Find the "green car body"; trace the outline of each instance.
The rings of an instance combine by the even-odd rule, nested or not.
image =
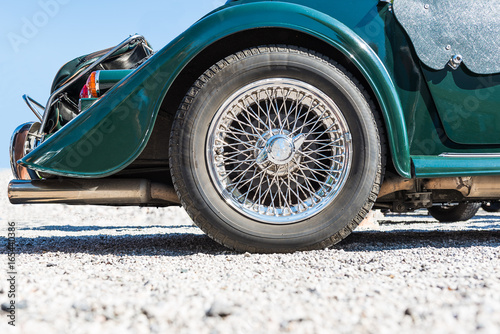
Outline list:
[[[208,14],[171,42],[134,69],[123,71],[109,81],[117,83],[98,100],[82,99],[86,109],[56,132],[45,133],[42,142],[19,161],[20,165],[43,174],[74,178],[105,178],[120,174],[146,155],[149,160],[156,160],[155,166],[168,166],[168,140],[171,122],[185,93],[196,79],[213,64],[229,55],[251,47],[262,45],[293,45],[320,53],[340,63],[350,71],[365,88],[382,115],[388,153],[387,168],[400,178],[408,180],[445,177],[500,176],[500,73],[477,74],[467,69],[467,63],[454,70],[448,67],[438,70],[426,66],[419,58],[408,34],[400,23],[391,2],[374,0],[338,1],[314,0],[290,0],[282,1],[240,0],[232,1]],[[148,155],[152,150],[163,150],[163,153]]]

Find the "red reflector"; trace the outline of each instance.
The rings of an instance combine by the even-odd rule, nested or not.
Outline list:
[[[80,98],[89,98],[89,92],[87,84],[85,84],[82,89],[80,93]]]

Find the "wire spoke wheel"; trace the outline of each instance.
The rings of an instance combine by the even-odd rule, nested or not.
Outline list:
[[[296,222],[316,214],[332,202],[344,184],[350,169],[352,148],[349,129],[340,109],[326,94],[311,85],[292,79],[272,78],[255,82],[240,89],[231,96],[218,111],[209,129],[206,151],[211,176],[219,192],[232,207],[248,217],[267,223],[282,224]]]
[[[371,208],[376,198],[383,172],[383,146],[379,138],[378,113],[365,90],[350,72],[334,61],[318,53],[292,46],[265,45],[251,48],[228,56],[215,63],[200,76],[186,93],[175,117],[170,138],[170,169],[174,185],[184,207],[195,223],[214,240],[230,248],[250,252],[284,252],[313,249],[324,249],[342,240],[357,226]]]

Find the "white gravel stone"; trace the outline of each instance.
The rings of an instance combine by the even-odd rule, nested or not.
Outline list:
[[[464,223],[439,224],[422,210],[408,215],[377,215],[378,224],[360,228],[340,244],[327,250],[286,254],[241,254],[228,251],[205,236],[180,208],[122,208],[89,206],[83,207],[59,205],[9,205],[6,194],[6,186],[11,171],[2,171],[0,176],[0,239],[2,245],[6,245],[7,221],[17,222],[17,303],[25,303],[25,308],[17,310],[17,327],[8,326],[5,312],[0,311],[0,333],[258,333],[500,333],[500,216],[480,211],[474,219]],[[6,282],[7,258],[4,246],[0,252],[0,304],[9,301]]]

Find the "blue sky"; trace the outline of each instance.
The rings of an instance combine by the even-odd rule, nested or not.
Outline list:
[[[9,168],[9,143],[12,132],[21,123],[36,120],[21,98],[26,93],[44,105],[49,97],[50,87],[55,74],[64,63],[79,56],[115,45],[131,34],[138,33],[144,35],[156,51],[161,48],[205,14],[223,4],[226,0],[147,0],[137,1],[123,0],[119,1],[73,0],[25,0],[3,2],[0,14],[0,37],[1,41],[0,62],[0,104],[2,119],[0,123],[0,169]]]

